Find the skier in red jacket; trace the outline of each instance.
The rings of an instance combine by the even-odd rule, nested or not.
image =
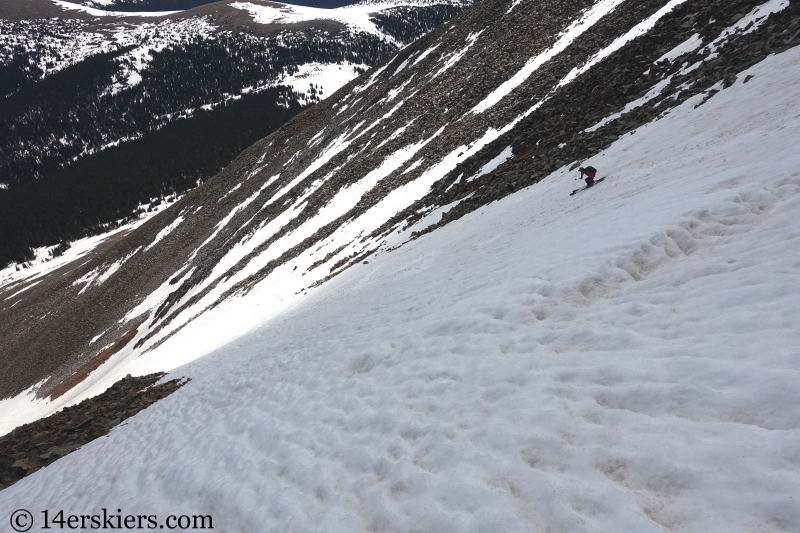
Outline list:
[[[586,175],[585,180],[587,184],[587,188],[593,186],[597,171],[593,166],[589,166],[587,167],[580,167],[579,169],[582,178]]]

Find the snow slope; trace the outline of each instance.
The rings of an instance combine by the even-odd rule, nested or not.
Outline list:
[[[18,509],[62,509],[71,514],[97,514],[104,506],[130,514],[211,514],[216,530],[237,531],[788,531],[800,524],[800,327],[800,219],[800,176],[796,143],[800,135],[800,49],[795,48],[751,67],[749,83],[736,83],[695,109],[704,96],[693,97],[662,119],[642,127],[590,161],[607,179],[595,188],[568,197],[576,183],[564,168],[536,185],[483,208],[394,251],[381,253],[313,291],[288,311],[211,354],[174,371],[194,381],[114,431],[0,493],[0,516]],[[159,357],[181,359],[180,339],[221,332],[191,326],[139,360],[143,370]],[[208,311],[206,317],[235,320],[258,290]]]
[[[180,12],[178,11],[138,11],[134,12],[116,11],[104,10],[60,0],[50,0],[64,10],[75,10],[83,12],[95,17],[161,17]]]
[[[353,32],[364,31],[390,40],[394,40],[374,24],[372,18],[376,13],[399,6],[418,6],[435,5],[431,1],[409,0],[401,2],[362,2],[331,9],[279,3],[273,3],[269,5],[255,4],[251,2],[234,2],[229,5],[234,8],[247,11],[257,24],[290,24],[318,20],[333,20],[344,24]],[[454,0],[453,4],[463,3]],[[449,3],[445,1],[440,3]]]

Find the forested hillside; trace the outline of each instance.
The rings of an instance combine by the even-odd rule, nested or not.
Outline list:
[[[147,66],[132,82],[127,76],[134,60],[129,55],[133,46],[95,55],[35,83],[27,83],[0,101],[0,176],[12,186],[29,181],[78,157],[101,150],[110,144],[139,137],[205,105],[214,105],[239,96],[245,90],[259,89],[276,80],[297,73],[299,65],[310,63],[333,63],[374,64],[396,49],[393,45],[375,36],[363,33],[342,42],[323,32],[311,30],[303,33],[287,33],[275,38],[259,39],[247,34],[220,33],[212,39],[196,37],[152,54]]]
[[[262,4],[233,5],[222,2],[175,17],[116,22],[112,19],[81,20],[64,18],[0,21],[0,220],[0,265],[31,260],[34,248],[53,245],[128,221],[140,204],[194,187],[225,166],[238,152],[270,132],[303,107],[314,104],[357,75],[456,14],[467,4],[460,1],[453,3],[421,5],[369,6],[350,11],[324,10],[301,11],[289,22],[257,22],[244,8],[260,9]],[[104,2],[101,7],[109,9],[178,9],[206,3],[193,0],[176,5],[154,2]],[[143,150],[150,135],[160,141],[156,150]],[[186,123],[159,135],[160,130],[177,121]],[[203,142],[202,154],[188,140]],[[301,26],[295,22],[298,16],[309,19]],[[366,27],[358,14],[371,20]],[[125,146],[138,138],[146,142]]]
[[[137,216],[141,205],[161,202],[165,196],[179,194],[197,185],[214,175],[250,144],[267,135],[302,109],[289,88],[279,87],[244,96],[210,111],[200,110],[190,119],[173,122],[147,136],[80,159],[74,164],[47,172],[40,178],[0,192],[0,257],[21,261],[31,258],[30,243],[53,244],[108,230]]]
[[[464,8],[459,5],[439,4],[420,7],[401,6],[385,10],[375,15],[374,19],[375,23],[381,30],[390,35],[403,44],[409,44],[439,25],[448,20]]]

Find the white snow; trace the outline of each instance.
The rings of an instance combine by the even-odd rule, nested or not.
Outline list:
[[[559,36],[555,43],[548,49],[533,57],[513,76],[488,95],[472,109],[473,113],[478,114],[486,111],[498,103],[524,82],[545,63],[562,52],[571,44],[605,16],[613,11],[623,0],[599,0],[593,7],[587,10],[565,30]]]
[[[695,33],[685,41],[660,57],[653,63],[658,63],[665,60],[671,62],[672,62],[679,57],[697,50],[701,46],[703,42],[702,38],[699,34]]]
[[[89,344],[93,344],[95,342],[107,332],[107,330],[106,330],[93,337],[89,342]]]
[[[10,296],[4,298],[4,300],[9,300],[15,297],[33,287],[42,281],[40,280],[33,282],[26,285],[26,286],[10,295]]]
[[[139,247],[124,257],[110,264],[103,264],[97,267],[80,278],[73,282],[73,286],[83,285],[82,289],[78,292],[81,294],[94,284],[100,285],[106,281],[129,259],[139,251],[142,247]]]
[[[307,220],[292,232],[277,239],[270,247],[248,261],[245,267],[232,275],[227,274],[228,270],[250,254],[260,245],[298,216],[304,207],[305,195],[295,200],[293,204],[274,220],[260,228],[248,239],[236,245],[219,261],[206,281],[191,290],[183,299],[187,300],[214,282],[219,281],[213,289],[144,345],[145,349],[201,312],[220,298],[227,290],[256,273],[282,254],[297,245],[327,224],[342,216],[355,206],[359,200],[382,180],[409,160],[422,148],[441,133],[441,129],[430,137],[402,148],[386,158],[380,166],[355,183],[342,189],[317,215]],[[353,222],[338,230],[324,242],[321,248],[323,254],[353,240],[366,231],[376,229],[388,218],[412,202],[402,187],[391,193],[381,202]],[[303,279],[301,272],[289,277],[283,270],[289,269],[287,264],[269,277],[270,281],[262,284],[269,295],[270,306],[260,310],[260,315],[278,313],[292,301],[295,294],[314,281],[325,276],[325,272],[317,270],[313,278]],[[208,339],[195,347],[207,352],[225,343],[227,336],[220,334],[210,344]],[[289,264],[310,265],[313,261],[311,252],[307,251]],[[254,323],[237,319],[236,329],[252,327]],[[144,355],[140,364],[145,364],[150,355]],[[196,319],[189,328],[200,327]],[[232,318],[239,313],[228,313]],[[198,319],[204,323],[204,315]]]
[[[304,6],[285,4],[261,5],[248,2],[234,2],[228,5],[234,8],[247,11],[256,23],[263,24],[292,24],[302,22],[318,20],[331,20],[339,22],[347,26],[351,31],[372,33],[395,43],[394,39],[380,31],[371,20],[372,15],[380,10],[397,6],[397,4],[387,2],[368,5],[362,4],[354,4],[332,9],[317,8]],[[406,5],[405,1],[402,5]]]
[[[194,17],[186,19],[151,22],[125,23],[103,31],[90,31],[86,22],[72,19],[28,20],[12,23],[0,20],[0,64],[10,62],[20,49],[34,52],[39,58],[38,66],[42,72],[42,78],[82,61],[92,55],[114,51],[124,47],[135,45],[133,49],[116,58],[122,68],[106,91],[112,94],[141,82],[141,72],[147,68],[151,53],[162,50],[168,46],[200,37],[210,39],[216,28],[203,17]],[[74,8],[85,7],[63,2]]]
[[[422,165],[424,161],[424,158],[420,158],[420,159],[416,161],[407,167],[405,171],[401,174],[405,174],[410,172]]]
[[[395,76],[398,74],[408,65],[409,61],[411,61],[412,57],[411,56],[408,58],[399,65],[395,71],[390,77],[390,78]]]
[[[384,71],[387,68],[393,63],[397,56],[396,55],[391,57],[385,65],[375,70],[365,84],[356,87],[353,91],[354,95],[355,94],[362,92],[370,87],[375,84],[380,76]],[[342,101],[346,101],[349,96],[348,94]]]
[[[412,75],[412,76],[398,86],[396,86],[388,91],[387,96],[380,103],[385,103],[390,102],[395,99],[398,95],[402,93],[405,88],[413,79],[416,75]]]
[[[796,146],[800,131],[800,49],[795,48],[751,67],[752,82],[735,84],[694,109],[705,95],[695,95],[662,119],[627,135],[590,161],[608,179],[596,187],[570,198],[573,176],[563,168],[536,185],[489,205],[393,251],[380,253],[320,287],[292,297],[297,275],[315,259],[306,255],[290,262],[244,297],[228,300],[152,351],[127,364],[124,353],[108,362],[106,383],[127,372],[142,373],[195,360],[174,372],[194,381],[111,432],[0,493],[0,516],[20,508],[67,509],[76,514],[123,508],[123,514],[210,514],[220,531],[455,531],[730,532],[792,530],[800,520],[800,375],[800,242],[800,158]],[[433,176],[418,179],[342,229],[337,247],[413,201]],[[43,407],[24,396],[0,402],[0,413],[15,416]],[[413,158],[414,148],[387,158],[371,180]],[[330,207],[332,216],[358,195],[346,189]],[[459,157],[457,151],[427,171],[439,173]],[[490,133],[462,151],[475,149],[496,136]],[[221,348],[197,360],[209,344]]]
[[[764,22],[770,14],[779,12],[789,6],[789,0],[768,0],[768,1],[752,10],[744,17],[725,30],[721,35],[706,47],[712,54],[705,59],[710,60],[716,57],[716,49],[722,45],[733,35],[740,32],[745,35],[754,31]]]
[[[259,24],[291,24],[319,20],[329,20],[336,21],[347,26],[350,31],[371,33],[393,43],[400,45],[394,38],[380,30],[371,19],[376,13],[401,6],[418,6],[433,5],[441,2],[436,2],[421,0],[403,0],[401,1],[387,1],[361,2],[331,9],[327,8],[318,8],[273,2],[268,5],[237,1],[228,5],[234,8],[247,11],[255,22]]]
[[[513,1],[508,9],[505,14],[509,14],[514,8],[522,2],[522,0],[513,0]]]
[[[106,240],[122,232],[126,232],[138,227],[145,222],[174,203],[180,198],[173,197],[154,208],[151,212],[142,214],[137,220],[102,234],[81,239],[70,243],[70,248],[61,255],[53,259],[49,254],[56,246],[42,247],[34,250],[35,258],[32,262],[22,264],[12,263],[0,270],[0,292],[7,286],[11,287],[18,282],[27,282],[36,280],[58,269],[74,262],[78,266],[77,261],[85,256]]]
[[[143,11],[133,12],[104,10],[73,3],[62,0],[49,0],[65,10],[75,10],[84,12],[95,17],[161,17],[177,13],[180,11]]]
[[[310,84],[317,86],[318,96],[321,100],[333,94],[340,88],[355,78],[359,75],[358,69],[365,71],[369,69],[369,65],[357,64],[352,64],[348,62],[341,64],[326,64],[313,62],[298,66],[298,72],[289,76],[285,75],[275,81],[273,85],[289,85],[293,90],[301,95],[302,104],[306,102]]]
[[[416,58],[412,64],[413,67],[422,61],[429,55],[438,48],[441,44],[442,43],[439,43],[427,49]]]
[[[643,96],[638,99],[628,103],[621,111],[605,117],[596,124],[583,131],[588,132],[592,132],[597,130],[609,123],[619,118],[623,115],[645,104],[660,95],[663,91],[670,83],[672,79],[671,75],[654,85],[652,89]]]
[[[17,396],[10,398],[0,399],[0,411],[3,415],[0,419],[0,436],[7,434],[17,427],[34,419],[46,416],[53,412],[50,408],[49,402],[44,400],[40,400],[36,398],[36,390],[47,380],[44,380],[32,386]]]
[[[161,229],[154,239],[153,242],[144,249],[145,252],[154,246],[165,237],[171,233],[175,228],[183,222],[184,218],[183,216],[178,216],[173,222]]]
[[[464,47],[449,54],[443,54],[439,61],[445,60],[444,64],[438,71],[433,74],[432,78],[435,78],[443,73],[460,61],[469,50],[473,47],[480,36],[485,30],[482,30],[470,33],[466,39],[467,43]]]
[[[680,72],[681,75],[691,72],[700,66],[705,62],[714,60],[718,55],[718,51],[721,47],[725,46],[731,37],[738,34],[745,35],[754,31],[764,23],[770,14],[779,12],[789,6],[789,0],[769,0],[763,4],[754,8],[746,15],[731,26],[727,28],[713,41],[704,47],[702,51],[704,58],[691,65],[684,65]]]
[[[376,149],[394,140],[402,135],[418,118],[413,118],[410,122],[394,131],[392,134],[387,137],[376,146]]]
[[[561,87],[569,83],[588,70],[593,66],[623,47],[630,41],[648,32],[661,18],[686,1],[687,0],[670,0],[668,3],[647,19],[638,24],[623,36],[617,38],[608,46],[594,55],[583,65],[579,67],[575,67],[566,77],[562,79],[558,86]]]
[[[479,177],[488,174],[493,171],[513,156],[512,146],[508,146],[499,154],[487,163],[474,175],[467,179],[468,182],[478,178]]]

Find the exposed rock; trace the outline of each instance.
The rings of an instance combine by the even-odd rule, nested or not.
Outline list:
[[[107,434],[110,430],[132,416],[175,391],[189,380],[174,379],[158,385],[153,385],[166,374],[158,373],[139,377],[126,377],[115,384],[102,394],[60,411],[46,418],[18,427],[8,434],[0,438],[0,490],[5,488],[97,438]]]

